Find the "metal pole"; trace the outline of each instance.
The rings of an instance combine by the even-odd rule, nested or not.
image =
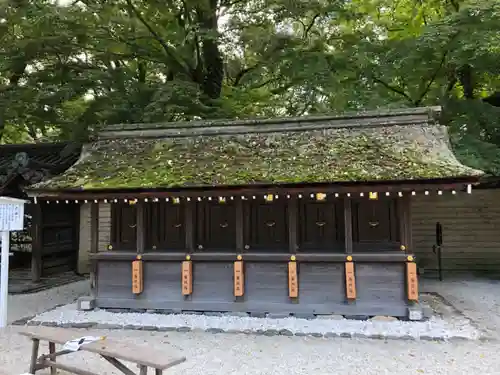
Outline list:
[[[8,299],[8,288],[9,260],[9,231],[1,231],[1,258],[0,281],[0,328],[5,328],[7,325]]]

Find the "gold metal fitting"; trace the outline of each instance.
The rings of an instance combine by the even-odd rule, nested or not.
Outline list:
[[[142,260],[142,256],[141,255],[137,255],[136,258],[138,260]]]
[[[113,248],[113,246],[111,245],[109,245],[107,246],[108,250],[112,250]]]
[[[350,255],[346,257],[346,260],[350,262],[351,261],[353,260],[352,255],[351,257]]]
[[[291,261],[296,261],[296,256],[292,255],[290,258]]]
[[[242,256],[241,255],[237,255],[237,260],[241,261],[242,260]]]
[[[191,256],[190,255],[186,255],[186,260],[189,260],[187,261],[191,260]]]
[[[412,262],[414,259],[414,257],[412,256],[408,256],[407,259],[408,261]]]
[[[404,251],[406,250],[406,246],[405,245],[401,245],[400,248],[403,252]]]

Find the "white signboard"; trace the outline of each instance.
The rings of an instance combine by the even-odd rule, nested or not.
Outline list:
[[[18,231],[23,230],[24,226],[24,204],[8,203],[3,203],[0,198],[0,231]]]
[[[25,200],[7,197],[0,197],[0,223],[1,245],[0,268],[0,328],[6,327],[7,323],[7,311],[8,289],[8,281],[9,259],[10,244],[9,243],[10,231],[15,231],[22,230],[24,226],[24,208]]]

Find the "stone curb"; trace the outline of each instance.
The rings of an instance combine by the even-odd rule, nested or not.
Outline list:
[[[204,332],[215,334],[238,334],[259,335],[272,337],[273,336],[327,338],[325,339],[338,338],[361,339],[390,340],[417,341],[452,342],[457,342],[476,341],[476,340],[460,336],[442,337],[436,337],[424,335],[418,338],[407,335],[402,336],[375,334],[352,333],[346,332],[328,332],[326,333],[312,332],[307,333],[303,332],[295,332],[285,329],[279,330],[273,329],[252,331],[244,329],[240,330],[234,329],[226,330],[218,328],[207,328]],[[45,322],[30,320],[24,325],[31,326],[42,326],[81,329],[97,329],[120,330],[138,330],[156,332],[181,332],[204,331],[184,326],[179,327],[157,326],[124,325],[116,324],[107,324],[91,322],[71,323]],[[479,337],[478,341],[491,340],[491,337]]]

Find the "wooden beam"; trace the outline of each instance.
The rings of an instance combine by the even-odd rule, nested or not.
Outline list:
[[[356,253],[352,254],[353,261],[360,263],[403,263],[407,261],[407,255],[402,252],[392,252],[384,253],[368,252],[366,253]],[[295,255],[297,261],[301,262],[316,263],[326,262],[343,263],[347,257],[344,253],[299,253]],[[208,251],[204,252],[190,254],[190,259],[194,261],[215,262],[226,262],[230,263],[234,261],[235,257],[234,253],[226,252],[221,252]],[[254,253],[244,253],[244,261],[261,262],[287,262],[290,258],[289,253],[263,252]],[[102,261],[131,261],[136,258],[136,254],[124,251],[116,252],[111,251],[109,252],[100,252],[97,254],[91,254],[91,260],[95,262]],[[185,252],[157,252],[142,253],[142,259],[145,261],[178,261],[182,261],[187,258]]]
[[[351,199],[345,197],[344,202],[344,221],[345,253],[349,254],[353,254],[353,243],[352,220],[352,206]]]
[[[137,249],[137,253],[140,254],[144,253],[145,243],[145,209],[143,201],[136,204],[136,216],[137,214],[136,223],[136,239],[137,243],[136,245]]]
[[[32,245],[31,274],[33,282],[39,282],[41,278],[42,274],[42,257],[43,245],[42,241],[43,215],[43,208],[41,203],[32,203],[30,204],[32,211],[32,224],[31,229]]]
[[[133,199],[179,197],[207,197],[230,196],[274,194],[281,195],[308,194],[320,192],[327,193],[337,193],[341,194],[350,193],[354,195],[362,193],[377,192],[381,195],[387,192],[392,194],[400,192],[407,193],[414,191],[419,192],[428,191],[436,194],[438,190],[465,190],[468,184],[478,184],[478,178],[460,180],[458,179],[433,180],[416,182],[404,181],[391,181],[387,183],[368,183],[322,184],[267,186],[250,187],[246,186],[213,188],[201,187],[179,190],[145,189],[128,191],[116,189],[115,191],[109,189],[105,191],[82,192],[68,191],[36,191],[36,195],[41,199],[54,201],[59,200],[106,199]]]
[[[298,203],[296,197],[291,197],[288,201],[288,234],[289,252],[293,254],[297,253],[298,247],[298,240],[297,236],[298,224]]]
[[[236,251],[241,254],[244,250],[244,223],[243,202],[240,198],[235,203],[235,212],[236,218],[235,216],[236,244]]]

